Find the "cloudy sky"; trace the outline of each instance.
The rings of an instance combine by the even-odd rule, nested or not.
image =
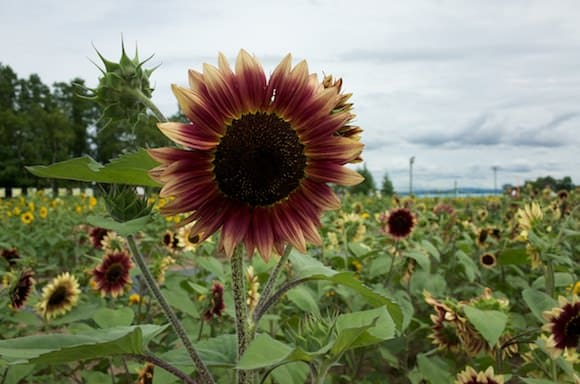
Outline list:
[[[233,60],[241,47],[255,54],[269,73],[286,53],[291,52],[296,61],[306,59],[312,72],[343,77],[345,91],[353,93],[357,122],[364,130],[366,165],[379,184],[386,171],[398,191],[407,191],[409,182],[409,158],[415,155],[414,184],[416,188],[451,188],[455,185],[494,188],[492,166],[499,166],[496,184],[512,183],[547,175],[559,178],[568,175],[580,185],[580,1],[483,0],[479,1],[415,0],[410,1],[294,0],[290,1],[182,0],[102,0],[98,1],[70,0],[1,0],[0,5],[1,63],[12,67],[21,78],[36,72],[46,84],[81,77],[94,86],[100,73],[90,60],[98,61],[93,45],[109,59],[119,58],[121,34],[130,53],[138,45],[141,58],[154,54],[151,65],[162,64],[152,77],[155,87],[154,100],[167,115],[176,112],[177,106],[170,91],[170,83],[186,85],[188,68],[200,70],[203,62],[214,64],[220,51]]]

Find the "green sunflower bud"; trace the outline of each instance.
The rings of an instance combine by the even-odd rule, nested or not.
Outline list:
[[[97,87],[93,89],[89,88],[87,90],[91,93],[88,98],[95,101],[103,107],[103,114],[102,118],[107,126],[112,120],[125,120],[134,125],[146,115],[147,107],[143,102],[143,98],[151,99],[153,88],[151,88],[149,79],[152,73],[157,67],[150,69],[143,68],[143,65],[153,57],[153,55],[143,61],[139,61],[137,49],[133,59],[129,58],[125,51],[124,44],[122,44],[122,54],[118,63],[105,59],[98,50],[97,54],[104,64],[104,68],[97,66],[104,76],[99,78],[99,83]]]
[[[147,198],[138,195],[134,186],[113,184],[106,187],[102,187],[106,208],[111,217],[118,222],[125,222],[149,215],[152,209],[152,206],[148,204]]]

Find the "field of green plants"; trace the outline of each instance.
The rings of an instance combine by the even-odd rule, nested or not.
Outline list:
[[[481,198],[405,198],[353,195],[341,195],[342,208],[322,215],[322,247],[309,246],[306,254],[288,250],[288,263],[280,266],[280,279],[270,287],[269,278],[280,256],[274,255],[267,264],[258,254],[244,261],[245,298],[250,317],[255,321],[254,336],[243,356],[238,360],[230,262],[219,249],[216,234],[200,243],[199,236],[187,231],[192,225],[179,226],[185,216],[161,216],[158,211],[168,200],[154,197],[148,199],[153,212],[140,221],[121,224],[104,219],[104,199],[83,195],[54,198],[39,191],[35,196],[0,200],[0,273],[2,277],[0,323],[0,383],[162,383],[187,382],[173,371],[191,375],[195,369],[181,340],[167,323],[164,311],[148,289],[141,271],[131,262],[128,235],[140,249],[153,276],[198,353],[218,383],[232,383],[235,370],[250,372],[259,383],[454,383],[578,383],[580,364],[577,353],[580,324],[579,279],[580,215],[578,191],[527,191],[516,197],[500,196]],[[260,300],[266,286],[269,300]]]

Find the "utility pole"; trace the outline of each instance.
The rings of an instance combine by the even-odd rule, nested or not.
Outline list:
[[[415,156],[412,156],[409,160],[409,194],[410,196],[413,195],[413,165],[415,160]]]
[[[494,173],[494,193],[497,193],[497,171],[499,170],[499,166],[495,165],[491,167]]]

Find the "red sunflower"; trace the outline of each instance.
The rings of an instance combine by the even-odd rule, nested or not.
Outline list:
[[[129,255],[124,251],[114,251],[106,254],[100,265],[95,268],[92,272],[96,289],[100,291],[102,296],[109,294],[113,297],[116,297],[123,294],[125,290],[129,285],[131,281],[130,275],[130,271],[133,266]]]
[[[386,214],[382,215],[381,219],[383,223],[382,232],[395,240],[401,240],[407,238],[412,232],[417,222],[416,216],[407,208],[395,208]]]
[[[151,171],[151,176],[164,185],[160,193],[162,197],[175,197],[160,210],[167,215],[190,213],[183,224],[195,222],[190,232],[200,234],[200,242],[222,228],[220,246],[230,258],[237,244],[244,243],[250,256],[256,248],[266,261],[274,250],[281,254],[286,242],[305,253],[307,243],[322,244],[318,229],[322,211],[339,208],[340,203],[327,182],[348,186],[358,184],[364,178],[344,165],[359,160],[363,145],[359,140],[360,128],[349,125],[354,116],[346,102],[349,96],[340,93],[342,82],[320,82],[303,61],[292,68],[290,55],[286,56],[267,80],[259,61],[242,50],[237,57],[234,73],[223,55],[219,55],[217,68],[205,63],[202,73],[191,70],[189,74],[190,89],[172,86],[180,107],[191,123],[163,123],[158,126],[163,133],[182,147],[152,149],[148,152],[160,165]]]
[[[557,357],[564,352],[569,351],[574,352],[579,345],[580,337],[580,302],[575,295],[571,302],[561,295],[559,298],[559,306],[551,309],[550,311],[545,311],[543,315],[547,322],[542,328],[550,334],[548,338],[546,347],[553,357]]]

